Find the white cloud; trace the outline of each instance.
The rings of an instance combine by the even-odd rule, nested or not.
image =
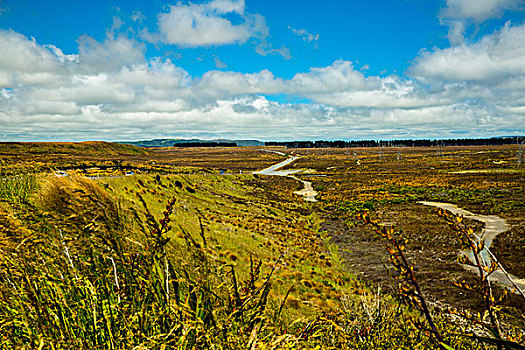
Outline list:
[[[0,68],[8,70],[30,72],[53,72],[58,70],[59,66],[59,61],[52,51],[47,48],[36,43],[34,38],[29,39],[22,35],[11,30],[8,31],[0,30]]]
[[[384,90],[393,84],[394,78],[382,80],[376,77],[367,78],[360,72],[355,70],[351,62],[339,60],[330,65],[331,66],[311,68],[309,72],[296,74],[292,79],[286,80],[275,77],[269,70],[263,70],[257,73],[245,74],[233,72],[211,71],[204,74],[198,84],[194,86],[195,95],[205,96],[216,99],[221,98],[229,98],[244,94],[276,94],[283,93],[311,98],[316,101],[325,103],[329,100],[334,101],[334,105],[348,106],[344,101],[335,101],[342,94],[357,96],[357,92],[372,92],[376,90]]]
[[[262,16],[245,12],[245,5],[244,0],[213,0],[207,3],[201,4],[190,3],[186,5],[180,4],[168,7],[170,11],[159,14],[159,22],[160,40],[165,43],[189,47],[217,45],[225,45],[245,42],[252,37],[263,38],[268,35],[268,29]],[[225,15],[237,16],[241,23],[234,23]]]
[[[520,0],[447,0],[447,6],[443,11],[442,15],[447,18],[458,19],[470,19],[476,22],[480,23],[490,18],[499,17],[506,10],[516,10],[523,6],[522,1]]]
[[[21,111],[24,115],[39,115],[46,114],[68,116],[77,115],[80,113],[80,109],[74,102],[56,101],[44,101],[32,100],[22,106]]]
[[[62,53],[59,49],[51,45],[47,46],[39,45],[34,38],[29,39],[20,34],[10,30],[8,31],[0,30],[0,86],[7,87],[13,84],[54,84],[61,81],[67,68],[64,64],[68,62],[70,58]]]
[[[523,10],[524,4],[522,0],[446,0],[447,6],[441,11],[440,18],[443,24],[449,26],[449,30],[448,37],[452,45],[458,45],[464,42],[464,37],[467,26],[471,23],[478,24],[492,18],[499,18],[507,10]]]
[[[188,85],[191,81],[189,74],[181,68],[176,66],[168,59],[162,61],[159,59],[155,58],[146,63],[144,62],[127,67],[123,67],[114,75],[112,79],[114,82],[136,87],[147,87],[155,89],[176,89]]]
[[[459,45],[463,43],[464,42],[464,38],[466,27],[465,29],[465,24],[463,21],[459,21],[455,20],[457,21],[450,21],[449,26],[448,38],[451,44],[454,45]]]
[[[214,0],[210,2],[209,1],[208,5],[210,9],[215,11],[220,14],[233,13],[237,13],[243,16],[245,9],[245,0]]]
[[[523,132],[525,122],[525,75],[523,46],[525,28],[508,26],[474,44],[422,53],[412,68],[413,79],[394,76],[378,77],[356,70],[352,62],[339,60],[328,66],[312,68],[289,79],[283,79],[266,70],[248,74],[229,71],[209,71],[198,77],[193,77],[168,59],[146,59],[143,46],[130,39],[108,36],[102,43],[85,36],[79,41],[79,55],[65,55],[59,48],[39,44],[34,40],[9,30],[0,34],[0,64],[0,138],[5,139],[56,139],[96,139],[116,140],[161,137],[217,137],[279,139],[432,137],[446,137],[449,133],[468,132],[467,136],[482,136]],[[281,101],[281,95],[312,101],[308,103],[289,103]],[[220,11],[228,11],[230,2],[215,2]],[[15,62],[10,55],[22,55],[21,60]],[[245,11],[238,3],[237,12]]]
[[[272,44],[268,43],[265,39],[261,43],[256,46],[256,52],[261,55],[263,56],[272,55],[278,55],[282,56],[285,60],[290,60],[292,57],[289,48],[282,46],[279,48],[275,49]]]
[[[14,85],[13,74],[7,71],[4,71],[0,70],[0,88],[2,88],[9,87]]]
[[[222,69],[227,68],[227,65],[223,62],[216,56],[214,56],[215,67],[218,69]]]
[[[133,11],[131,18],[134,22],[142,23],[146,17],[145,16],[140,10],[137,10]]]
[[[525,75],[525,29],[525,24],[520,26],[513,26],[507,25],[499,31],[486,36],[476,43],[469,45],[465,44],[449,48],[423,52],[416,60],[412,70],[414,76],[421,80],[471,81],[500,82],[505,79]]]
[[[307,93],[339,92],[342,91],[355,91],[368,90],[375,82],[373,78],[367,80],[361,72],[355,70],[351,62],[340,60],[336,60],[331,66],[315,68],[311,68],[308,73],[299,73],[295,75],[291,81],[291,90],[296,92]]]
[[[257,73],[245,74],[233,72],[213,71],[206,72],[197,84],[193,86],[193,90],[196,96],[205,96],[209,99],[225,99],[240,95],[251,94],[271,94],[278,93],[284,89],[283,83],[278,79],[268,70],[263,70]]]
[[[310,33],[305,29],[297,29],[290,26],[288,26],[288,29],[292,31],[295,35],[299,36],[302,40],[307,42],[309,43],[314,42],[315,44],[316,49],[319,38],[319,34],[314,34]]]
[[[104,42],[100,42],[86,35],[78,39],[79,49],[78,59],[80,63],[79,68],[86,72],[100,72],[117,70],[124,66],[129,66],[144,62],[144,58],[145,46],[137,41],[122,37],[115,38],[108,36]]]

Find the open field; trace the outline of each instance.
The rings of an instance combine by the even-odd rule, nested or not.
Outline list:
[[[506,245],[507,249],[494,249],[507,267],[517,276],[525,276],[524,264],[520,263],[520,256],[524,256],[525,198],[525,169],[516,167],[516,149],[512,146],[495,147],[446,147],[440,155],[432,148],[385,149],[382,156],[374,149],[326,150],[296,150],[306,155],[292,166],[297,167],[307,167],[316,171],[311,178],[323,204],[320,208],[330,215],[335,216],[365,208],[374,209],[378,214],[382,214],[383,209],[388,212],[401,213],[405,212],[404,206],[411,206],[418,201],[425,200],[452,203],[475,213],[501,216],[507,220],[512,229],[496,238],[495,247]],[[419,205],[411,215],[415,217],[424,216],[429,209]],[[385,217],[384,220],[395,224],[395,219]],[[417,225],[413,231],[423,232]]]
[[[512,230],[498,235],[491,249],[510,273],[525,279],[525,170],[516,167],[516,151],[512,146],[429,148],[342,149],[226,148],[170,148],[148,149],[105,143],[58,144],[0,144],[2,182],[0,188],[0,247],[2,254],[0,281],[0,332],[7,347],[27,344],[38,347],[121,348],[131,347],[160,348],[163,341],[173,347],[260,348],[389,348],[440,347],[420,324],[425,322],[416,309],[406,306],[397,294],[396,270],[389,262],[388,244],[354,215],[365,210],[386,226],[402,230],[400,238],[406,239],[406,256],[415,263],[414,273],[430,305],[444,342],[456,349],[487,348],[485,344],[456,335],[479,327],[469,321],[448,317],[444,311],[449,307],[483,313],[484,302],[479,293],[454,286],[453,281],[465,280],[474,286],[478,279],[455,262],[462,247],[447,223],[432,209],[416,202],[423,200],[449,202],[477,213],[497,215],[506,219]],[[268,150],[303,156],[288,167],[305,170],[298,177],[312,182],[318,202],[306,202],[295,193],[303,184],[287,177],[252,175],[252,171],[259,170],[287,158]],[[525,301],[517,294],[507,297],[501,321],[513,342],[525,343],[524,326]],[[92,304],[81,302],[76,295],[81,292],[94,295]],[[68,171],[69,177],[54,176],[56,170]],[[82,319],[75,308],[88,310]],[[150,308],[151,318],[141,314],[145,308]],[[98,318],[90,316],[91,308],[98,311]],[[145,293],[139,304],[134,297]],[[134,176],[121,176],[133,170]]]
[[[3,173],[16,173],[20,171],[47,172],[57,170],[64,171],[75,170],[83,175],[103,176],[112,175],[121,175],[127,171],[133,170],[146,173],[150,172],[161,173],[218,173],[222,169],[233,172],[256,170],[269,166],[279,161],[283,157],[275,153],[262,151],[257,147],[219,148],[153,148],[145,149],[134,146],[104,142],[58,143],[0,143],[0,160]],[[270,149],[283,149],[280,147],[271,147]]]

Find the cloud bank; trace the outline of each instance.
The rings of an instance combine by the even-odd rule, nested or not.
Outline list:
[[[365,75],[349,61],[338,60],[325,67],[313,67],[288,79],[278,77],[268,70],[251,73],[211,70],[196,78],[167,58],[146,58],[144,44],[128,37],[108,35],[102,42],[85,35],[78,40],[78,53],[67,56],[56,46],[39,44],[36,40],[12,31],[0,31],[0,140],[79,140],[94,139],[117,140],[143,139],[156,137],[255,138],[266,140],[279,139],[457,137],[471,137],[523,133],[525,122],[525,48],[525,25],[517,26],[508,25],[474,43],[422,52],[415,60],[406,77]],[[181,45],[209,45],[246,40],[253,35],[253,23],[229,24],[219,20],[222,14],[229,13],[248,18],[242,1],[234,2],[217,0],[204,5],[186,5],[181,14],[199,18]],[[219,39],[207,34],[209,26],[230,31],[230,35]],[[289,103],[282,96],[292,97],[305,102]],[[165,39],[177,42],[177,36],[166,35]],[[207,18],[200,21],[199,13],[208,13]],[[175,13],[172,7],[164,15],[171,16]]]

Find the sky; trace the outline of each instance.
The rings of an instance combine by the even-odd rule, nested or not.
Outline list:
[[[160,1],[116,0],[66,1],[0,0],[0,141],[27,141],[140,140],[158,138],[245,139],[272,140],[466,138],[525,135],[525,0],[323,0],[256,0]]]

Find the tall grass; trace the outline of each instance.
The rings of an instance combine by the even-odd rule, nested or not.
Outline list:
[[[0,198],[12,202],[17,202],[19,203],[28,201],[29,196],[37,187],[37,183],[35,174],[29,173],[22,173],[14,175],[2,172],[0,167]]]
[[[122,214],[98,186],[84,179],[54,179],[43,186],[40,203],[55,218],[48,220],[46,232],[34,231],[17,239],[21,242],[15,247],[5,247],[0,262],[0,333],[3,337],[3,347],[108,349],[141,347],[158,348],[169,346],[180,348],[210,348],[232,343],[231,337],[240,341],[239,332],[251,332],[262,323],[269,286],[268,282],[261,291],[252,286],[244,292],[241,282],[237,283],[233,268],[215,267],[208,262],[202,250],[191,237],[187,234],[186,263],[181,264],[167,254],[169,223],[175,199],[170,200],[160,220],[150,221],[151,229],[142,246],[125,241]],[[218,279],[232,278],[234,288],[226,285]]]
[[[346,297],[341,308],[288,322],[282,316],[288,293],[281,299],[271,298],[273,274],[282,262],[280,258],[272,262],[270,272],[263,273],[262,262],[252,259],[246,278],[239,278],[237,267],[211,259],[205,246],[206,238],[201,225],[200,241],[182,228],[183,240],[175,242],[170,233],[176,197],[169,199],[161,216],[151,213],[145,200],[139,197],[142,207],[140,216],[121,206],[108,192],[89,180],[80,178],[53,178],[45,182],[31,200],[18,207],[21,222],[0,233],[0,348],[5,349],[268,349],[333,349],[426,348],[434,345],[423,332],[410,324],[419,318],[396,301],[376,293]],[[472,343],[461,341],[455,343],[458,349],[473,349]],[[137,238],[137,227],[144,232]]]

